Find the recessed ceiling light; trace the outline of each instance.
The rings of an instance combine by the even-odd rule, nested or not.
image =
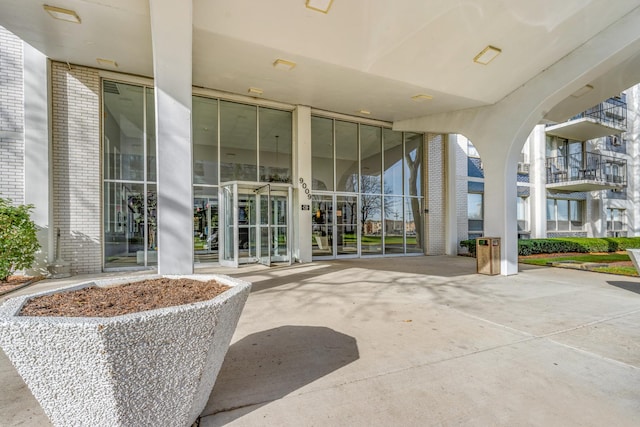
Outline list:
[[[357,113],[364,115],[370,115],[371,113],[371,112],[367,110],[361,109],[362,110],[358,110]]]
[[[253,95],[260,96],[263,94],[263,90],[258,88],[250,87],[247,92]]]
[[[81,22],[80,18],[75,11],[47,5],[43,5],[44,10],[48,12],[52,17],[56,19],[75,23],[80,24]]]
[[[295,62],[282,59],[277,59],[273,64],[274,68],[288,71],[291,70],[296,67],[296,63]]]
[[[97,58],[96,60],[99,65],[104,66],[108,66],[112,67],[117,68],[118,66],[117,62],[113,60],[101,58]]]
[[[483,49],[480,53],[473,58],[474,62],[484,65],[486,65],[494,59],[501,53],[501,49],[490,45]]]
[[[427,100],[431,100],[433,97],[433,96],[426,94],[417,94],[419,95],[412,96],[411,99],[418,102],[422,102]]]
[[[333,2],[333,0],[306,0],[306,7],[312,10],[324,13],[327,14]]]
[[[591,85],[587,84],[573,93],[571,96],[576,97],[580,97],[592,90],[593,90],[594,87]]]

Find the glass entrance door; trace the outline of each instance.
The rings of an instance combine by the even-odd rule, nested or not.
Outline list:
[[[220,260],[220,265],[236,267],[242,264],[260,263],[269,266],[273,263],[291,263],[291,249],[289,237],[290,233],[292,188],[289,184],[269,183],[230,182],[221,185],[219,197],[220,201],[220,227],[221,233],[219,246],[221,251]]]
[[[271,265],[271,223],[271,200],[270,185],[267,184],[255,190],[258,200],[260,208],[259,211],[259,239],[260,243],[259,248],[259,255],[258,259],[260,263],[267,266]]]

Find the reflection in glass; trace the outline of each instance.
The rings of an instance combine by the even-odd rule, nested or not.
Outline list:
[[[385,222],[384,227],[384,245],[386,254],[400,254],[404,253],[404,235],[403,230],[404,224],[403,197],[387,196],[386,195],[384,205]]]
[[[336,196],[336,210],[335,214],[336,220],[336,233],[337,247],[336,251],[337,255],[357,255],[357,196]]]
[[[361,197],[360,213],[361,217],[361,255],[382,254],[382,197],[377,195],[367,195],[363,194]]]
[[[193,148],[193,184],[218,184],[218,178],[218,100],[195,96],[192,98]]]
[[[223,240],[224,249],[223,256],[225,261],[234,261],[235,255],[234,231],[235,229],[234,224],[235,218],[234,214],[235,206],[235,200],[232,186],[223,186],[224,216],[223,222],[224,226],[224,242]]]
[[[333,254],[333,200],[331,195],[314,195],[312,201],[312,252],[313,256],[329,256]]]
[[[222,182],[229,181],[257,181],[257,107],[220,100],[220,178]]]
[[[412,197],[408,198],[405,198],[405,227],[404,225],[406,236],[406,253],[423,253],[422,240],[422,199],[417,197]]]
[[[135,265],[145,266],[145,253],[147,257],[147,266],[157,263],[156,220],[156,194],[154,185],[148,185],[148,192],[145,198],[144,184],[105,182],[104,191],[105,267],[123,267]]]
[[[147,163],[147,181],[156,182],[156,138],[155,134],[156,130],[155,125],[155,111],[154,88],[145,88],[146,104],[146,127],[147,151],[146,155]]]
[[[194,187],[194,258],[196,262],[208,262],[218,260],[218,245],[219,241],[218,218],[218,201],[217,188],[213,187]]]
[[[404,194],[410,196],[422,196],[421,176],[423,151],[423,140],[424,138],[422,134],[409,133],[405,133],[405,157],[404,161],[405,167],[405,190]]]
[[[253,258],[257,256],[257,250],[256,245],[257,241],[256,204],[256,196],[253,194],[238,194],[238,231],[239,235],[238,250],[238,254],[239,258]]]
[[[402,137],[402,133],[393,131],[389,129],[384,129],[384,194],[403,195],[402,164],[403,156]]]
[[[335,120],[336,160],[336,191],[358,192],[358,124]]]
[[[104,120],[103,124],[104,132],[104,179],[110,179],[144,181],[144,116],[143,87],[105,81],[104,102]]]
[[[360,192],[366,194],[382,194],[382,139],[381,128],[365,125],[360,125],[361,176],[361,185]]]
[[[291,183],[292,148],[292,112],[265,108],[259,108],[259,116],[260,142],[259,147],[260,181],[265,182],[280,182]]]
[[[333,121],[330,119],[312,116],[311,120],[312,162],[312,173],[313,181],[312,186],[313,190],[327,190],[332,191],[334,187],[333,136]]]

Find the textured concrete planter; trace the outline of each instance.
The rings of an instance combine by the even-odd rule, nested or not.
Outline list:
[[[77,425],[140,426],[191,426],[205,407],[251,287],[250,283],[220,275],[183,276],[199,280],[216,280],[233,287],[212,300],[108,318],[77,318],[16,316],[25,301],[34,295],[9,299],[0,309],[0,344],[55,426]],[[140,276],[127,280],[101,280],[65,288],[69,290],[95,285],[102,286],[141,280],[149,277]]]
[[[628,254],[633,263],[634,266],[639,275],[640,273],[640,248],[638,249],[627,249]]]

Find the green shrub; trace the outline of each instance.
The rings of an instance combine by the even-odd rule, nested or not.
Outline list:
[[[562,253],[574,252],[579,253],[612,252],[623,251],[630,248],[640,248],[640,237],[596,238],[568,237],[570,238],[525,239],[527,240],[518,240],[519,254],[521,256],[541,254]],[[476,255],[476,244],[475,239],[460,241],[460,246],[468,248],[470,254],[475,257]]]
[[[33,206],[27,205],[13,206],[10,201],[0,198],[0,280],[4,280],[14,272],[19,269],[31,268],[35,260],[35,254],[40,247],[37,240],[35,223],[30,219],[30,212]]]
[[[468,249],[470,255],[474,257],[476,256],[476,243],[475,239],[471,239],[467,240],[464,240],[460,242],[460,246]]]

